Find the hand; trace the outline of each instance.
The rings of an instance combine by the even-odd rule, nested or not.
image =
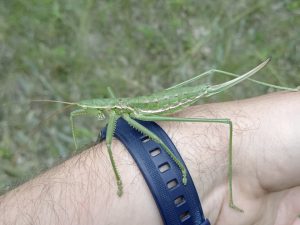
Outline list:
[[[246,224],[279,225],[300,224],[300,219],[296,219],[300,212],[300,100],[300,93],[277,93],[255,98],[239,101],[195,106],[175,116],[186,117],[229,118],[233,121],[233,195],[235,204],[244,210],[243,214],[229,207],[227,170],[228,164],[227,160],[228,154],[228,126],[219,124],[181,123],[165,123],[161,124],[169,134],[185,160],[201,198],[202,203],[205,214],[210,220],[212,224],[229,225]]]

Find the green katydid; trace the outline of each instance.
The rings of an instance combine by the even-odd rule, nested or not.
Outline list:
[[[291,91],[299,91],[296,89],[278,86],[258,81],[248,78],[263,68],[271,59],[267,59],[256,67],[244,74],[239,76],[239,75],[220,70],[210,70],[186,81],[159,92],[150,95],[130,98],[117,98],[110,88],[107,89],[111,98],[99,99],[91,99],[78,102],[66,102],[50,100],[34,100],[39,101],[57,102],[77,106],[80,108],[72,111],[70,117],[72,132],[76,150],[78,146],[74,128],[74,117],[85,115],[94,115],[101,119],[108,117],[108,121],[106,139],[106,144],[112,166],[117,183],[118,189],[118,195],[121,196],[123,191],[122,181],[113,156],[111,145],[117,120],[121,117],[127,121],[132,126],[151,139],[160,144],[180,169],[182,173],[182,183],[186,185],[186,169],[160,138],[136,121],[135,119],[147,121],[165,121],[219,123],[228,125],[229,129],[228,162],[229,206],[239,211],[244,211],[235,205],[233,200],[232,177],[232,150],[233,128],[231,120],[227,118],[179,118],[168,116],[167,115],[180,111],[196,102],[202,97],[207,97],[221,92],[247,79],[266,86]],[[189,87],[182,87],[212,72],[223,74],[236,77],[236,78],[221,84],[211,86],[209,85],[201,85]]]

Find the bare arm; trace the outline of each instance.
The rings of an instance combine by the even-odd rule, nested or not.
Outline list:
[[[244,209],[245,213],[240,213],[228,207],[227,162],[228,130],[227,125],[213,124],[180,123],[166,122],[160,124],[170,136],[186,162],[200,196],[205,213],[210,220],[212,224],[260,224],[269,225],[292,224],[296,225],[296,218],[300,211],[300,150],[300,93],[277,93],[247,100],[223,103],[195,106],[175,116],[191,117],[230,118],[234,125],[233,154],[234,160],[233,183],[233,191],[236,203]],[[116,193],[117,189],[104,142],[73,157],[67,161],[0,197],[0,224],[144,224],[162,224],[158,210],[147,186],[133,160],[121,144],[115,140],[112,145],[115,158],[124,182],[124,194],[120,199]]]

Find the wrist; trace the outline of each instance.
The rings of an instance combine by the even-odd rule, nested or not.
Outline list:
[[[280,92],[246,100],[194,106],[174,116],[178,117],[229,118],[233,124],[233,190],[235,202],[248,212],[257,210],[258,203],[262,204],[262,199],[267,190],[281,190],[295,185],[296,181],[291,176],[295,177],[295,171],[299,171],[299,163],[292,163],[300,157],[289,158],[280,156],[283,150],[295,156],[298,148],[293,147],[299,140],[298,124],[300,120],[295,116],[299,114],[299,93],[284,93]],[[201,200],[204,213],[213,224],[217,221],[221,211],[229,215],[233,215],[237,212],[228,206],[228,151],[229,133],[227,124],[201,123],[188,123],[165,122],[159,124],[168,133],[184,160],[189,170]],[[283,171],[277,168],[284,168],[284,183],[282,175]],[[290,163],[289,167],[283,166]]]
[[[220,212],[224,202],[227,207],[228,205],[227,200],[223,200],[228,196],[228,181],[227,177],[228,165],[228,155],[229,127],[225,124],[204,123],[176,122],[164,122],[159,124],[168,134],[181,155],[190,173],[197,191],[200,198],[204,214],[211,222],[213,224]],[[208,108],[212,105],[207,105],[203,106],[197,106],[191,107],[184,111],[173,116],[187,118],[226,118],[216,109]]]

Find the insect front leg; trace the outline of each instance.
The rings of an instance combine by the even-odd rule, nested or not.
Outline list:
[[[117,168],[112,152],[111,146],[112,140],[115,130],[116,126],[116,122],[118,118],[119,118],[113,110],[109,115],[109,119],[107,127],[106,140],[106,144],[109,156],[113,169],[117,183],[118,189],[117,193],[119,197],[120,196],[123,194],[123,187],[120,175]]]
[[[70,119],[72,134],[76,150],[78,147],[76,135],[74,124],[74,117],[81,116],[86,116],[90,115],[95,116],[99,116],[97,117],[101,120],[105,119],[105,117],[102,111],[95,109],[79,109],[72,111],[70,114]]]
[[[70,114],[70,119],[72,134],[76,150],[78,149],[77,139],[76,138],[76,134],[74,126],[74,117],[85,115],[88,115],[87,110],[83,109],[79,109],[72,111]]]
[[[232,177],[233,171],[232,173],[233,167],[233,156],[232,149],[233,129],[232,120],[225,118],[218,119],[214,118],[180,118],[176,117],[158,116],[150,116],[138,115],[134,115],[134,117],[140,120],[149,121],[166,121],[187,122],[191,122],[212,123],[216,123],[227,124],[229,127],[229,138],[228,155],[228,159],[229,163],[228,164],[228,175],[229,195],[229,206],[232,208],[241,212],[243,212],[244,211],[234,204],[233,198]]]

